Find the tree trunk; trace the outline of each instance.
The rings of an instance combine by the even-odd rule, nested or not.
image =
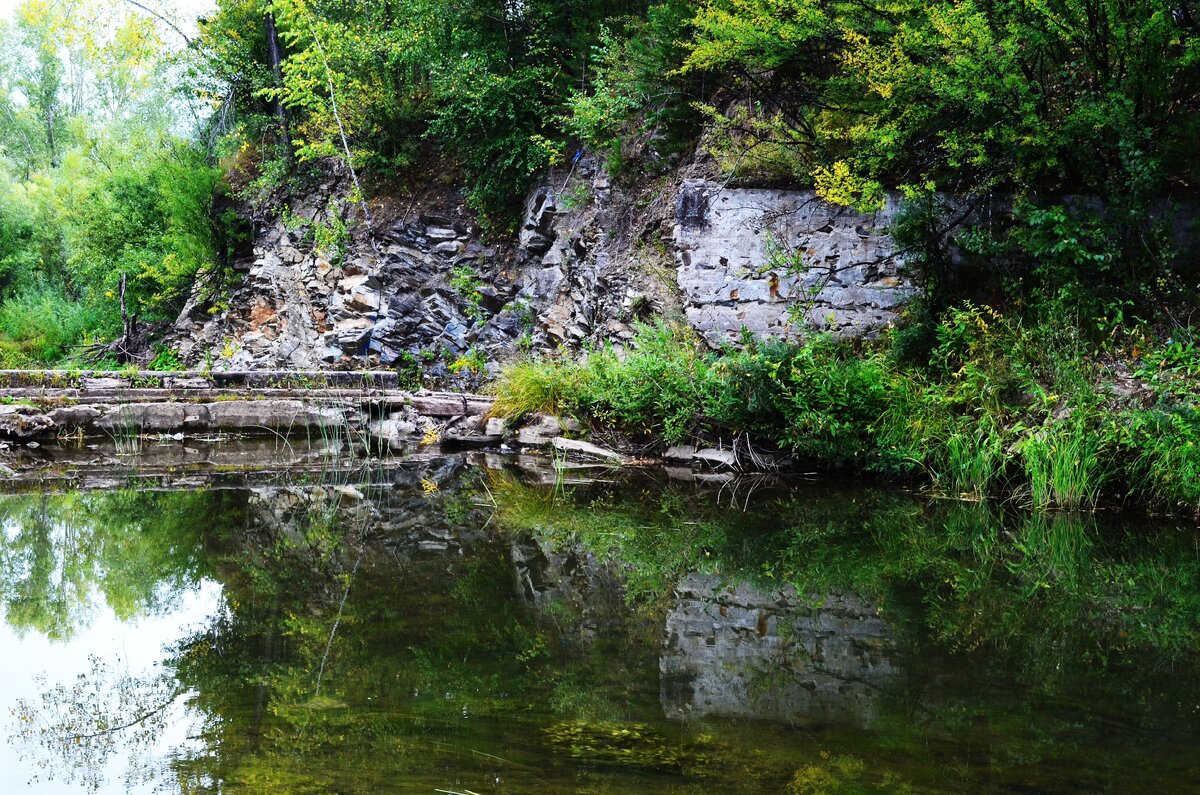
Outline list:
[[[283,81],[281,65],[282,57],[276,25],[273,15],[268,11],[264,16],[264,28],[267,46],[268,62],[277,92],[282,89]],[[277,93],[272,102],[272,110],[278,121],[279,125],[278,143],[285,153],[286,158],[290,161],[292,152],[287,112],[280,97]]]

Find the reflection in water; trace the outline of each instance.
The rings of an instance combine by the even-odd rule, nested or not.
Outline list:
[[[119,755],[125,766],[124,781],[127,786],[152,781],[158,774],[152,754],[181,693],[174,678],[161,671],[139,676],[130,675],[123,660],[108,663],[96,656],[91,656],[90,669],[68,682],[49,685],[45,677],[37,677],[35,687],[40,691],[38,697],[19,699],[12,711],[16,729],[12,739],[30,751],[29,758],[52,779],[56,775],[67,783],[77,783],[93,791],[100,789],[112,758]]]
[[[118,618],[127,619],[174,610],[182,593],[197,582],[201,565],[199,543],[201,531],[210,524],[238,520],[234,492],[123,492],[11,497],[0,500],[0,594],[7,623],[19,632],[34,631],[53,639],[67,639],[88,625],[98,602],[103,602]]]
[[[1195,685],[1189,654],[1197,641],[1200,567],[1191,537],[1159,528],[1127,532],[1066,516],[1020,516],[866,490],[760,489],[749,512],[720,505],[718,492],[635,479],[560,493],[453,457],[407,462],[374,484],[263,487],[249,490],[68,495],[0,500],[4,526],[2,592],[9,624],[72,642],[101,603],[126,620],[170,611],[182,593],[212,579],[224,595],[199,629],[181,634],[156,660],[166,676],[145,678],[110,665],[77,682],[49,680],[22,696],[16,738],[61,776],[118,792],[124,784],[100,779],[105,756],[129,756],[143,743],[146,776],[168,790],[195,792],[557,791],[963,791],[1177,788],[1196,776]],[[153,743],[177,693],[184,693],[188,742]]]
[[[676,602],[667,617],[661,662],[663,710],[672,719],[711,716],[754,718],[807,722],[837,721],[865,725],[872,720],[881,690],[896,681],[899,671],[897,642],[891,629],[872,605],[855,596],[831,595],[807,604],[797,598],[793,588],[768,590],[741,583],[727,587],[714,575],[688,575],[676,588]]]

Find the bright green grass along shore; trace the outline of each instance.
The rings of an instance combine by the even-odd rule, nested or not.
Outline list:
[[[1119,328],[1099,344],[1086,342],[1070,324],[1020,322],[991,309],[966,304],[944,313],[932,328],[891,331],[878,339],[850,341],[818,334],[797,342],[747,340],[743,348],[706,352],[689,331],[662,323],[641,328],[632,350],[623,354],[605,347],[577,360],[531,360],[509,365],[495,385],[497,415],[514,416],[535,411],[573,415],[633,445],[741,437],[756,446],[778,449],[821,468],[927,481],[938,492],[967,499],[1008,498],[1043,509],[1093,510],[1102,505],[1132,503],[1155,512],[1200,513],[1200,361],[1191,338],[1151,339],[1149,331]]]

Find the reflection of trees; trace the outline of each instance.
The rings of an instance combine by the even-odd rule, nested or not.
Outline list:
[[[4,502],[0,591],[11,612],[26,594],[39,613],[25,625],[68,633],[98,593],[123,616],[161,609],[175,591],[206,575],[222,582],[226,602],[205,628],[182,640],[168,653],[169,689],[150,683],[127,701],[147,710],[113,709],[107,727],[153,725],[155,708],[180,689],[200,726],[197,746],[179,750],[170,763],[181,791],[317,792],[386,790],[401,775],[411,788],[479,790],[496,775],[518,774],[535,790],[560,791],[567,762],[547,750],[545,729],[570,719],[569,738],[588,739],[579,759],[605,759],[624,745],[599,746],[601,734],[645,747],[632,722],[662,727],[658,704],[658,656],[663,624],[638,623],[611,594],[579,589],[574,600],[552,598],[567,567],[543,571],[534,613],[515,586],[512,538],[489,527],[493,509],[476,505],[473,475],[439,462],[416,463],[389,489],[283,488],[238,494],[106,495]],[[899,631],[938,653],[978,648],[989,665],[1012,666],[1048,691],[1064,686],[1045,672],[1062,669],[1066,678],[1157,648],[1138,662],[1181,659],[1174,651],[1196,641],[1197,555],[1173,534],[1122,533],[1067,515],[1008,516],[982,505],[930,504],[895,493],[757,493],[750,513],[716,506],[714,495],[679,487],[582,491],[559,496],[496,477],[488,483],[500,523],[564,548],[591,550],[578,561],[616,560],[642,603],[663,607],[681,573],[704,570],[768,585],[794,584],[802,595],[854,590],[881,604]],[[91,691],[49,690],[52,702],[27,705],[26,713],[52,715],[53,704],[102,704],[123,686],[110,674],[104,698]],[[901,709],[906,737],[951,725],[950,711],[922,705],[928,724]],[[1000,719],[975,694],[954,703],[955,714]],[[87,734],[64,720],[36,718],[57,731],[32,738]],[[1035,724],[1037,693],[1005,711]],[[584,610],[591,610],[586,642],[575,642]],[[59,763],[86,765],[100,747]],[[1131,676],[1112,688],[1140,686]],[[530,559],[544,546],[528,543]]]
[[[88,593],[94,579],[86,576],[82,558],[90,556],[87,544],[80,545],[79,532],[73,520],[78,499],[43,497],[11,498],[0,502],[0,514],[6,527],[0,550],[0,591],[3,595],[8,623],[19,631],[32,629],[55,639],[70,637],[75,628],[85,621],[88,609]]]
[[[92,655],[90,671],[69,682],[48,686],[43,678],[38,684],[42,689],[37,699],[21,699],[14,710],[14,740],[25,749],[26,757],[34,760],[42,775],[84,785],[95,792],[103,784],[106,765],[117,755],[126,763],[125,781],[128,785],[152,780],[158,772],[151,763],[150,754],[160,733],[165,729],[170,710],[179,694],[174,679],[163,673],[135,676],[124,670],[125,662],[118,660],[112,665]]]
[[[1040,771],[1066,764],[1072,768],[1072,784],[1085,789],[1121,789],[1120,780],[1145,787],[1144,773],[1157,775],[1169,752],[1147,761],[1140,732],[1165,726],[1195,727],[1190,708],[1200,694],[1192,651],[1200,640],[1200,558],[1191,532],[1162,527],[1118,526],[1093,516],[1009,511],[1005,506],[923,501],[915,496],[857,488],[841,492],[826,485],[775,493],[761,488],[750,511],[715,509],[711,493],[689,484],[661,483],[649,499],[631,498],[629,484],[554,493],[495,476],[489,483],[502,524],[554,546],[578,545],[617,562],[643,598],[679,603],[674,587],[688,571],[715,572],[723,581],[755,583],[768,600],[775,589],[791,584],[818,609],[830,594],[856,593],[876,604],[904,641],[898,662],[906,672],[884,696],[876,726],[883,739],[871,764],[887,770],[885,746],[918,758],[939,747],[938,786],[955,790],[1039,788]],[[1106,758],[1075,766],[1080,750],[1103,746]],[[1118,739],[1112,736],[1117,721],[1129,732]],[[796,677],[796,671],[782,668],[779,677]],[[730,660],[735,676],[741,661]]]
[[[203,719],[206,750],[174,764],[183,790],[205,781],[261,792],[373,791],[390,787],[400,775],[409,787],[427,782],[430,792],[468,775],[473,790],[493,781],[497,772],[537,773],[541,722],[553,695],[592,690],[592,702],[614,694],[622,700],[629,688],[630,648],[609,658],[571,657],[557,631],[571,620],[566,613],[543,625],[516,593],[508,543],[495,535],[481,536],[491,510],[476,505],[469,475],[423,472],[401,488],[358,496],[347,490],[283,490],[255,495],[250,530],[221,552],[219,565],[229,610],[177,647],[170,663]],[[654,637],[637,659],[642,676],[656,676]],[[598,686],[592,670],[624,678],[612,693]],[[647,694],[657,694],[656,679],[641,684]],[[437,480],[439,488],[427,490],[420,480]]]
[[[96,599],[100,596],[120,620],[168,610],[184,590],[197,584],[203,572],[202,537],[239,520],[235,492],[143,492],[119,492],[0,498],[0,593],[8,623],[20,632],[34,630],[54,639],[65,639],[87,624]]]
[[[57,640],[66,640],[87,624],[99,598],[122,620],[170,610],[184,591],[196,585],[207,571],[203,545],[242,522],[244,497],[232,492],[124,492],[0,498],[0,592],[8,623],[20,632],[35,631]],[[90,671],[66,683],[39,682],[40,697],[22,700],[15,709],[13,738],[45,776],[77,781],[95,790],[101,785],[106,763],[116,755],[128,761],[127,780],[150,780],[148,754],[178,693],[176,681],[164,673],[145,676],[130,675],[127,662],[92,657]]]

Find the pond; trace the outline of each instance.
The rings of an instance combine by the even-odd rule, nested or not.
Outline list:
[[[589,478],[521,469],[505,458],[446,455],[409,459],[369,472],[279,477],[246,485],[215,478],[180,490],[130,479],[123,488],[74,491],[60,483],[0,498],[1,699],[6,741],[0,753],[0,790],[5,792],[462,793],[1183,792],[1200,780],[1200,552],[1195,527],[1090,516],[1023,513],[1010,507],[936,500],[892,490],[775,478],[703,478],[660,470],[600,471]]]

